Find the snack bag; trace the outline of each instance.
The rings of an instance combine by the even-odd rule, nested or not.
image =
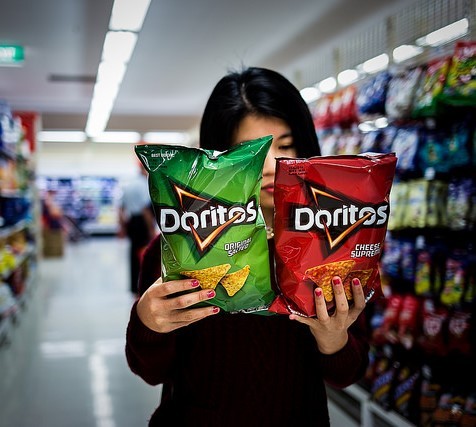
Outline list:
[[[216,297],[203,303],[215,305],[228,312],[246,312],[266,310],[275,296],[271,288],[267,240],[264,221],[259,205],[259,195],[263,164],[273,138],[268,136],[241,144],[223,152],[178,146],[162,145],[137,145],[134,150],[149,173],[149,190],[161,236],[162,259],[156,262],[161,262],[162,278],[167,281],[190,277],[199,280],[201,288],[215,289]]]
[[[280,293],[271,306],[270,311],[284,314],[295,313],[307,316],[315,316],[314,290],[317,285],[322,288],[329,310],[332,309],[333,297],[331,281],[333,276],[340,276],[344,284],[347,298],[352,299],[351,283],[353,277],[358,277],[362,283],[367,301],[377,294],[382,294],[378,265],[383,248],[389,215],[389,196],[397,159],[394,153],[316,157],[305,159],[278,158],[276,167],[274,197],[275,205],[275,226],[276,270]]]

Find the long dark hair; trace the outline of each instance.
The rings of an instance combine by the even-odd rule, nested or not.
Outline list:
[[[255,114],[259,116],[280,118],[290,126],[298,157],[308,157],[320,155],[320,150],[311,114],[307,105],[294,85],[282,75],[272,70],[262,68],[250,67],[241,72],[232,72],[221,79],[214,88],[205,107],[200,126],[200,144],[202,148],[224,151],[231,146],[233,136],[243,118],[249,114]]]

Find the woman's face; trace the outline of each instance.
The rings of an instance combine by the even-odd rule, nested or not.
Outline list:
[[[274,200],[273,196],[274,190],[275,162],[275,158],[280,157],[296,157],[297,153],[294,144],[290,128],[284,120],[278,118],[253,115],[247,115],[242,120],[233,138],[233,145],[246,141],[269,135],[273,135],[273,141],[264,163],[263,174],[260,197],[260,201],[262,209],[274,209]]]

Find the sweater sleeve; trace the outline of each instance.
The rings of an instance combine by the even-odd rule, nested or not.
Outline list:
[[[331,355],[321,355],[321,363],[324,380],[331,386],[338,388],[344,388],[356,382],[362,378],[367,368],[369,361],[368,357],[369,347],[366,330],[365,315],[363,312],[354,324],[349,329],[349,335],[347,344],[339,351]]]
[[[126,347],[125,349],[127,361],[131,371],[140,376],[143,380],[152,385],[166,382],[171,375],[175,353],[175,349],[176,337],[174,332],[163,334],[152,331],[144,325],[138,316],[137,311],[137,300],[132,307],[129,321],[126,332]],[[141,264],[141,269],[139,279],[139,291],[142,295],[148,287],[160,276],[160,240],[157,236],[148,246],[144,252]]]

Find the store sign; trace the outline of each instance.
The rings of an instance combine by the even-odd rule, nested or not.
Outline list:
[[[12,65],[19,66],[23,64],[24,58],[24,50],[23,46],[15,45],[0,45],[0,66]]]

